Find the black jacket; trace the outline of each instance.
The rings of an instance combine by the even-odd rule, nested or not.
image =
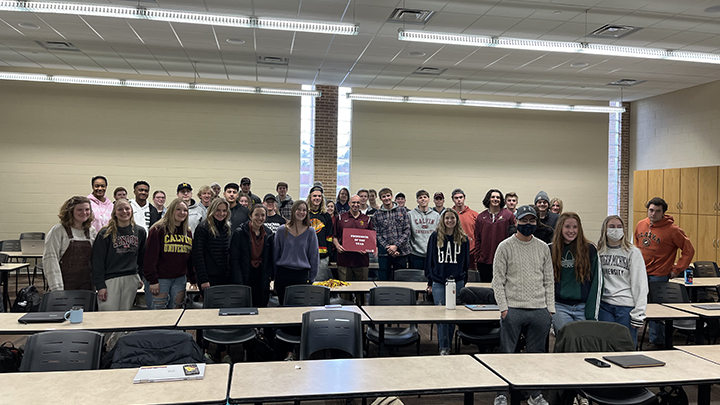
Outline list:
[[[135,368],[143,366],[197,363],[207,363],[211,362],[204,357],[202,349],[195,343],[192,336],[182,331],[158,330],[143,330],[121,337],[117,342],[113,349],[103,356],[101,368]]]
[[[148,227],[148,231],[149,229],[155,223],[161,219],[162,215],[154,206],[154,205],[150,203],[150,209],[149,207],[150,217],[150,222]]]
[[[192,259],[197,276],[197,281],[199,285],[210,281],[208,275],[227,279],[228,271],[229,243],[229,226],[225,223],[219,223],[213,217],[209,219],[214,221],[218,232],[218,236],[213,236],[209,228],[208,219],[202,221],[197,227],[193,236]]]
[[[248,220],[232,233],[229,256],[230,264],[230,282],[233,284],[248,285],[254,290],[259,287],[262,292],[262,302],[267,303],[269,299],[270,289],[270,282],[275,273],[273,256],[274,242],[274,236],[271,230],[265,226],[265,233],[262,257],[260,285],[251,285],[249,281],[252,269],[251,262],[251,237]],[[253,304],[256,306],[263,306],[256,303]]]

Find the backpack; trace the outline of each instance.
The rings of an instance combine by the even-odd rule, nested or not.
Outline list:
[[[22,349],[16,348],[13,343],[8,341],[0,345],[0,373],[18,372],[22,361],[23,353]]]
[[[687,395],[682,386],[662,386],[660,390],[657,395],[660,405],[688,405],[689,401]]]
[[[17,294],[15,301],[11,308],[11,312],[17,312],[21,313],[30,312],[37,312],[39,309],[41,301],[41,297],[36,287],[32,285],[20,289]]]

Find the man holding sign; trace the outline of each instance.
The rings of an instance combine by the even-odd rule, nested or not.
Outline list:
[[[373,226],[368,216],[360,212],[360,196],[354,195],[349,199],[350,211],[343,213],[336,222],[333,242],[338,252],[337,259],[339,279],[343,281],[366,281],[368,276],[369,266],[369,258],[367,252],[368,249],[373,250],[375,245],[363,247],[364,239],[360,234],[373,230]],[[351,236],[351,240],[344,240],[344,236],[345,230],[355,229],[364,230],[363,232],[356,232],[360,235],[356,238]]]

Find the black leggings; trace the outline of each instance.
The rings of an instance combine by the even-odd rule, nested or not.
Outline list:
[[[285,290],[287,286],[303,284],[309,284],[309,269],[295,269],[277,266],[274,287],[278,297],[280,305],[283,305],[285,293]]]

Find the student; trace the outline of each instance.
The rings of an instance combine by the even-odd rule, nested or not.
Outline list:
[[[514,192],[510,192],[505,195],[505,198],[506,208],[514,214],[515,214],[516,209],[518,202],[518,197],[516,193]]]
[[[145,287],[152,295],[152,300],[148,304],[148,309],[158,309],[181,308],[185,298],[186,284],[187,280],[196,288],[196,276],[191,258],[192,244],[192,235],[188,225],[188,206],[179,199],[174,199],[168,206],[168,210],[165,216],[151,227],[149,232],[144,263]]]
[[[229,252],[230,262],[230,282],[235,284],[251,286],[252,302],[253,307],[267,307],[270,296],[270,283],[275,273],[273,257],[274,241],[273,233],[265,226],[266,208],[260,204],[255,204],[250,211],[250,220],[242,224],[233,233]]]
[[[166,199],[166,193],[162,190],[155,190],[153,193],[153,205],[157,211],[159,215],[158,219],[165,215],[166,209],[165,205]]]
[[[433,210],[438,213],[441,214],[445,209],[444,204],[445,200],[444,195],[442,192],[438,191],[439,192],[434,193],[434,198],[433,196],[434,204]]]
[[[379,195],[383,204],[373,218],[373,226],[377,235],[377,243],[379,260],[378,279],[385,281],[393,279],[394,270],[407,268],[408,259],[410,252],[410,223],[406,208],[398,206],[393,200],[393,194],[391,189],[384,188],[379,191]]]
[[[477,267],[481,282],[491,282],[493,273],[493,263],[495,252],[499,243],[506,239],[511,234],[511,230],[515,227],[515,216],[508,210],[504,208],[505,204],[505,200],[501,191],[497,189],[490,189],[486,194],[483,200],[483,204],[487,209],[478,214],[475,225],[475,249],[477,256]]]
[[[282,181],[277,183],[276,188],[277,193],[276,200],[278,204],[277,210],[280,215],[287,220],[289,220],[291,216],[291,209],[294,202],[291,196],[287,194],[288,188],[288,184]]]
[[[93,190],[91,194],[87,196],[90,201],[92,211],[93,211],[94,220],[92,225],[95,230],[99,232],[109,221],[113,210],[113,204],[109,199],[105,197],[107,186],[107,179],[103,176],[96,176],[92,178],[91,183]]]
[[[404,193],[401,192],[396,194],[395,201],[400,207],[405,207],[406,201],[406,197]]]
[[[50,291],[71,290],[93,290],[91,277],[92,269],[92,244],[97,234],[92,225],[94,219],[89,199],[81,196],[74,196],[63,203],[59,212],[60,223],[53,226],[46,236],[44,246],[43,261],[45,274]]]
[[[153,205],[148,202],[150,186],[145,180],[140,180],[134,183],[133,188],[135,199],[129,200],[133,209],[134,221],[137,225],[142,226],[147,231],[155,223],[159,220],[160,215]]]
[[[113,192],[113,197],[115,201],[119,200],[120,199],[127,199],[127,190],[123,187],[117,187]]]
[[[413,210],[408,213],[410,223],[411,235],[410,242],[411,250],[409,258],[409,268],[425,270],[425,262],[428,245],[428,240],[437,227],[440,219],[440,214],[429,208],[429,193],[425,190],[420,190],[416,192],[416,199],[418,206]]]
[[[377,191],[374,189],[369,189],[368,192],[368,202],[369,206],[373,208],[374,210],[378,210],[380,206],[379,202],[378,204]]]
[[[249,209],[250,205],[250,196],[244,193],[240,193],[239,195],[238,193],[238,202],[239,204],[247,209]]]
[[[361,189],[356,193],[360,198],[361,205],[360,206],[360,211],[364,214],[371,218],[372,218],[377,211],[376,209],[372,207],[368,204],[369,196],[369,191],[366,189]]]
[[[554,329],[557,333],[566,323],[582,320],[597,320],[602,291],[602,272],[600,271],[597,250],[592,242],[588,241],[584,236],[581,220],[575,212],[568,212],[560,215],[553,241],[550,247],[552,258],[555,282],[555,302],[556,312],[553,318]]]
[[[532,236],[538,221],[535,209],[527,204],[518,208],[516,212],[517,233],[501,242],[496,251],[493,267],[493,278],[492,285],[497,303],[501,312],[500,353],[514,353],[521,333],[526,337],[526,353],[543,353],[555,308],[553,266],[550,252],[546,244]],[[532,390],[528,401],[528,405],[548,405],[539,390]],[[494,401],[494,405],[507,405],[507,392],[499,392]]]
[[[126,311],[132,309],[137,293],[137,289],[143,285],[139,274],[143,274],[143,262],[145,251],[147,234],[143,228],[134,223],[132,209],[128,200],[122,199],[115,202],[108,225],[102,228],[95,240],[93,246],[92,271],[93,283],[97,289],[98,309],[102,311]]]
[[[346,187],[342,187],[338,193],[336,201],[336,209],[339,215],[344,214],[342,213],[347,212],[350,210],[349,201],[350,196],[349,191]]]
[[[546,192],[540,190],[534,199],[534,203],[537,209],[539,217],[538,218],[543,224],[549,227],[554,231],[559,217],[560,216],[550,211],[549,210],[549,198]]]
[[[231,234],[241,225],[247,221],[249,217],[249,213],[248,209],[238,202],[238,197],[239,185],[236,183],[229,183],[225,185],[223,195],[229,205],[230,213],[230,222]]]
[[[197,227],[207,216],[207,211],[210,204],[214,197],[214,193],[209,185],[203,185],[196,194],[200,201],[196,205],[193,199],[189,209],[189,225],[192,232],[194,233]]]
[[[369,273],[369,257],[366,252],[346,251],[343,245],[343,235],[345,229],[362,229],[373,230],[373,223],[368,216],[360,212],[360,200],[359,196],[355,195],[350,198],[350,211],[344,213],[339,216],[335,225],[333,242],[337,252],[338,278],[343,281],[367,281]],[[350,299],[348,294],[345,298]]]
[[[265,222],[268,227],[274,234],[280,226],[287,223],[286,219],[276,212],[277,207],[276,198],[272,193],[269,193],[264,196],[263,203],[265,207],[267,212],[267,216]]]
[[[637,344],[637,329],[643,327],[647,303],[648,285],[644,260],[639,249],[631,244],[627,236],[625,224],[619,216],[611,215],[604,220],[598,245],[600,264],[603,275],[602,297],[598,317],[598,321],[616,322],[626,326],[630,332],[635,344]]]
[[[324,281],[333,278],[332,272],[329,267],[330,255],[330,247],[333,246],[333,224],[332,217],[327,211],[322,187],[316,186],[311,188],[307,201],[309,211],[310,225],[316,232],[318,243],[320,259],[318,269],[318,273],[315,279],[317,281]]]
[[[560,215],[563,213],[563,203],[561,199],[557,198],[552,198],[550,201],[550,211],[555,214]]]
[[[293,203],[291,219],[289,223],[280,227],[275,235],[273,256],[276,268],[275,279],[275,288],[280,304],[284,303],[285,288],[290,285],[305,284],[312,284],[318,272],[319,259],[318,242],[315,231],[310,225],[307,202],[300,200]]]
[[[332,227],[331,232],[334,235],[335,226],[339,217],[335,208],[335,203],[331,200],[327,200],[326,204],[326,208],[327,212],[331,217],[332,221]],[[336,250],[334,242],[328,248],[330,256],[330,262],[337,263],[337,248]]]
[[[212,200],[207,212],[207,217],[197,227],[193,236],[192,259],[200,289],[204,290],[211,286],[229,284],[229,278],[228,270],[229,244],[231,235],[229,219],[229,205],[224,198],[220,197]]]
[[[471,269],[475,269],[477,260],[477,255],[475,249],[474,234],[475,236],[475,226],[478,214],[477,212],[469,208],[465,203],[466,196],[463,190],[459,188],[456,188],[451,195],[454,204],[453,208],[459,215],[461,225],[464,231],[470,240],[471,252]]]
[[[247,177],[243,177],[240,183],[241,191],[246,194],[249,198],[249,205],[260,204],[262,203],[259,196],[256,195],[251,192],[251,180]]]
[[[426,269],[425,273],[428,280],[427,292],[433,296],[435,305],[445,305],[446,301],[445,290],[445,283],[451,276],[456,282],[456,291],[462,290],[467,281],[467,277],[470,260],[470,250],[469,239],[460,225],[458,213],[453,210],[446,210],[442,215],[436,230],[430,235],[427,246]],[[440,355],[450,355],[451,340],[454,333],[455,324],[442,323],[437,326]]]
[[[220,197],[220,193],[222,190],[222,189],[219,183],[215,182],[211,184],[210,187],[214,195],[213,194],[213,198]]]

